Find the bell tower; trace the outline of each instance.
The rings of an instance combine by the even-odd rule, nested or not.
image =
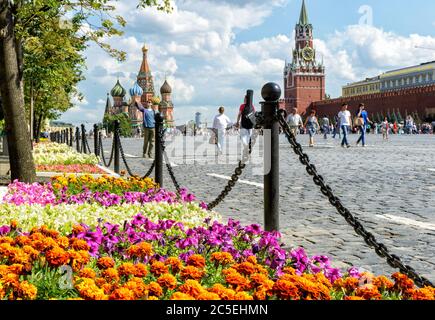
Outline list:
[[[295,30],[295,48],[292,53],[292,62],[285,65],[284,72],[284,81],[285,107],[288,112],[293,106],[297,108],[299,113],[304,114],[306,110],[312,102],[317,101],[324,100],[325,96],[325,68],[322,62],[318,62],[313,40],[313,26],[309,22],[305,1],[303,0],[299,21],[296,25]]]

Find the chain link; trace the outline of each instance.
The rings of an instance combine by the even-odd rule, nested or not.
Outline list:
[[[104,153],[103,145],[101,135],[99,137],[99,149],[103,162],[106,167],[110,167],[114,157],[114,148],[115,144],[113,142],[112,144],[112,148],[109,162],[107,163],[105,158]]]
[[[249,146],[244,148],[242,159],[235,170],[235,173],[231,177],[224,189],[214,201],[210,202],[207,206],[208,210],[212,210],[221,203],[232,190],[242,173],[249,159],[258,136],[258,132],[254,129],[254,133],[250,140]]]
[[[304,153],[301,145],[297,141],[285,119],[284,112],[280,110],[278,118],[280,124],[284,132],[296,155],[298,155],[301,163],[306,166],[306,169],[309,175],[313,176],[313,180],[316,185],[320,187],[322,194],[328,197],[329,201],[337,210],[340,215],[344,217],[347,223],[352,226],[357,234],[364,238],[365,243],[370,247],[375,249],[376,254],[386,259],[388,264],[393,268],[398,269],[404,274],[413,279],[416,284],[421,287],[428,286],[435,286],[427,279],[418,275],[412,267],[405,265],[398,256],[391,254],[385,245],[378,242],[373,234],[365,230],[364,226],[351,213],[348,209],[344,207],[340,199],[333,194],[332,190],[325,182],[322,176],[318,174],[315,166],[311,164],[308,155]]]
[[[139,175],[133,173],[130,168],[127,162],[127,161],[122,145],[119,133],[117,135],[118,139],[119,147],[122,159],[127,171],[130,176],[135,177],[139,177]],[[147,172],[141,179],[144,179],[149,177],[153,171],[155,166],[155,160],[154,160],[150,168]]]

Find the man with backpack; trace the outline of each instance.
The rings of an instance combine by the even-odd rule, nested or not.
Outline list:
[[[248,116],[252,113],[256,111],[252,103],[252,94],[250,97],[248,92],[248,95],[244,98],[244,103],[240,106],[236,124],[237,127],[240,128],[240,137],[244,148],[248,147],[250,143],[252,132],[254,126],[252,122]],[[250,103],[247,102],[250,100]]]

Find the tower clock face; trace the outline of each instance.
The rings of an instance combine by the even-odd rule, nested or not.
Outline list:
[[[310,47],[305,47],[302,52],[302,57],[303,55],[304,60],[308,61],[312,61],[314,58],[314,50]]]

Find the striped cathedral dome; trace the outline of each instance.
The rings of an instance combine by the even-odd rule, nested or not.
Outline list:
[[[121,85],[119,81],[119,79],[116,84],[111,91],[112,98],[113,97],[124,97],[126,95],[126,91]]]
[[[136,81],[134,85],[130,90],[130,93],[131,97],[138,96],[142,96],[143,94],[143,90]]]

